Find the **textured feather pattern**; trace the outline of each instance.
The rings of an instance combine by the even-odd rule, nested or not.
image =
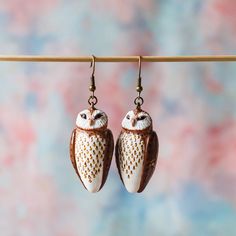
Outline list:
[[[120,173],[124,184],[126,188],[129,192],[137,192],[140,186],[142,175],[144,156],[145,144],[144,139],[142,134],[137,134],[129,132],[125,132],[120,135],[118,147],[119,162],[120,168]]]
[[[106,141],[104,137],[97,134],[89,134],[85,132],[77,132],[75,140],[75,157],[77,169],[80,176],[81,180],[89,192],[97,192],[100,188],[102,183],[103,171],[103,164],[105,155],[106,145]]]

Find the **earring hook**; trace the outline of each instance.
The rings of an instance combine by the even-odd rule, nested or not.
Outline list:
[[[90,67],[93,67],[92,72],[92,76],[94,76],[95,72],[95,57],[96,56],[92,55],[92,61]]]
[[[142,58],[143,57],[139,56],[139,64],[138,62],[139,68],[139,75],[138,73],[140,79],[141,75],[141,62]]]
[[[144,101],[142,97],[140,95],[143,89],[141,82],[142,82],[141,73],[141,66],[142,56],[139,56],[138,66],[139,66],[138,78],[137,83],[136,91],[138,92],[138,96],[135,98],[134,103],[137,107],[138,108],[140,108]]]
[[[92,72],[91,79],[90,83],[91,82],[89,89],[90,91],[94,93],[95,89],[96,91],[95,80],[95,75],[94,77],[95,71],[95,57],[96,56],[92,55],[92,61],[90,67],[93,67]]]
[[[142,78],[141,77],[141,62],[142,58],[143,57],[139,56],[139,64],[138,62],[139,68],[138,78],[136,90],[139,94],[139,97],[141,92],[142,92],[143,88],[141,84],[142,80],[141,82]]]
[[[95,75],[94,77],[95,71],[95,57],[96,56],[92,55],[92,61],[90,67],[93,67],[92,72],[92,74],[90,78],[90,85],[89,89],[92,93],[93,94],[89,97],[88,102],[91,107],[94,108],[94,107],[97,103],[97,98],[94,94],[95,89],[96,91],[95,79]]]

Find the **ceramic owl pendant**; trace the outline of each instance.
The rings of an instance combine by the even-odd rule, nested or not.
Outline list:
[[[152,128],[152,120],[149,114],[140,108],[136,109],[128,112],[122,122],[122,130],[117,141],[116,146],[116,162],[118,169],[120,177],[128,192],[134,193],[135,192],[142,192],[148,183],[155,169],[159,147],[157,134]]]
[[[76,121],[76,127],[73,131],[71,136],[70,147],[70,155],[71,161],[76,172],[85,188],[90,192],[96,192],[100,190],[103,186],[106,180],[109,170],[112,158],[114,146],[113,136],[111,131],[107,128],[108,122],[107,116],[104,112],[93,107],[82,111],[78,115]]]

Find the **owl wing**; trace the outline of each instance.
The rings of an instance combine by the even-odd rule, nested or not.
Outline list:
[[[102,183],[100,187],[100,189],[102,188],[107,178],[107,177],[110,167],[112,159],[114,147],[114,141],[112,133],[108,128],[105,133],[105,139],[107,144],[106,146],[104,159],[103,168],[103,172]]]
[[[156,164],[157,160],[158,152],[159,148],[159,144],[157,135],[155,131],[152,131],[151,134],[146,137],[146,149],[144,159],[143,168],[143,172],[140,185],[138,192],[142,192],[148,183],[155,169]]]
[[[117,140],[116,144],[115,153],[116,159],[116,163],[119,175],[122,182],[124,184],[121,173],[120,168],[120,164],[119,157],[120,141],[121,135],[122,135],[124,131],[121,131],[121,132]]]
[[[76,171],[77,171],[75,157],[75,143],[76,133],[76,129],[74,129],[71,135],[70,144],[70,158],[73,166]]]
[[[73,166],[77,174],[85,188],[86,188],[82,180],[81,179],[81,178],[77,169],[75,157],[75,148],[76,132],[76,128],[75,128],[72,133],[71,135],[70,144],[70,158]]]

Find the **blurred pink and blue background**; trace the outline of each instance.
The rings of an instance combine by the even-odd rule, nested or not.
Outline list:
[[[160,151],[158,165],[155,173],[144,193],[132,195],[126,192],[119,178],[114,160],[105,187],[97,194],[91,194],[84,190],[70,163],[68,148],[71,131],[74,127],[77,112],[87,107],[88,88],[91,71],[88,63],[18,63],[0,62],[0,235],[5,236],[73,236],[77,235],[116,236],[126,235],[171,236],[236,236],[236,63],[142,63],[144,108],[152,115],[155,129],[158,133],[160,141]],[[105,0],[95,1],[77,0],[0,0],[0,54],[18,54],[80,56],[93,54],[97,56],[122,55],[165,55],[236,54],[236,1],[228,0],[191,0],[187,1],[173,0],[129,0],[125,1]],[[121,120],[127,111],[133,108],[133,100],[136,95],[135,89],[137,74],[137,63],[97,63],[96,68],[97,96],[99,100],[98,107],[109,114],[109,126],[113,131],[116,140],[119,133]]]

